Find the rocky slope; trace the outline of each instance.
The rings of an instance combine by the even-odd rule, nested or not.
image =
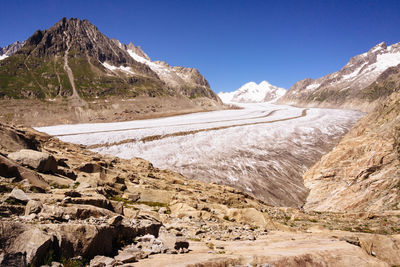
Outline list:
[[[245,84],[241,87],[235,91],[227,93],[223,92],[219,93],[218,95],[224,103],[236,102],[241,103],[254,103],[267,102],[271,102],[275,101],[281,97],[286,93],[286,90],[270,84],[266,81],[262,81],[259,85],[254,82],[250,82]]]
[[[305,173],[304,178],[305,184],[310,190],[305,208],[311,210],[320,210],[341,211],[345,210],[358,211],[396,210],[400,209],[400,118],[400,92],[395,92],[384,102],[372,112],[358,122],[336,147]],[[378,92],[398,91],[400,87],[400,66],[391,68],[382,74],[370,89]]]
[[[291,87],[286,95],[279,99],[278,103],[305,106],[336,107],[356,109],[368,112],[372,110],[381,101],[393,92],[392,88],[386,87],[384,91],[378,91],[370,84],[374,84],[379,76],[389,68],[400,64],[400,42],[389,46],[382,42],[372,48],[367,52],[354,57],[340,70],[317,79],[305,79],[298,82]]]
[[[297,266],[301,262],[335,266],[339,265],[350,266],[356,262],[363,262],[365,266],[383,266],[400,264],[398,238],[395,234],[400,232],[399,213],[356,213],[352,214],[305,212],[295,209],[270,207],[244,193],[226,186],[207,184],[188,179],[174,172],[154,168],[149,162],[136,158],[128,160],[98,155],[79,146],[61,142],[56,139],[27,128],[18,128],[0,124],[0,266],[21,266],[46,264],[56,266],[79,266],[86,264],[97,266],[107,262],[114,267],[138,261],[139,266],[207,266],[211,264],[215,266],[257,264],[273,264],[277,266]]]

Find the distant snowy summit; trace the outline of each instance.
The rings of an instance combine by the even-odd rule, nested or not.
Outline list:
[[[252,103],[269,102],[273,102],[280,98],[286,93],[286,89],[282,88],[272,85],[266,81],[263,81],[259,84],[254,82],[250,82],[245,84],[241,87],[235,91],[231,92],[222,92],[218,94],[221,100],[225,103],[233,102],[244,103]]]

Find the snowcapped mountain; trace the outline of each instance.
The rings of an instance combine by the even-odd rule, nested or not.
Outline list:
[[[373,107],[372,102],[387,96],[387,90],[381,91],[377,91],[373,89],[378,77],[390,68],[400,64],[400,42],[387,47],[386,42],[382,42],[369,50],[369,51],[351,58],[347,64],[339,71],[329,74],[315,80],[311,79],[305,79],[298,82],[291,87],[286,95],[278,100],[279,103],[309,106],[340,107],[361,109],[367,111]]]
[[[272,85],[266,81],[263,81],[259,84],[254,82],[250,82],[245,84],[234,92],[227,92],[229,93],[223,92],[219,93],[218,95],[224,103],[234,102],[243,103],[252,103],[267,102],[271,102],[275,101],[281,97],[286,93],[286,89],[277,87]]]
[[[0,60],[2,60],[12,55],[20,49],[22,48],[25,43],[26,42],[21,42],[17,41],[3,48],[0,47]]]
[[[214,95],[209,91],[209,84],[207,80],[201,75],[197,69],[193,68],[188,68],[176,66],[171,66],[167,63],[162,61],[152,61],[148,55],[138,46],[135,46],[131,43],[127,45],[121,43],[117,40],[113,39],[114,42],[121,48],[127,51],[130,56],[136,61],[144,64],[148,66],[152,71],[156,73],[161,80],[169,86],[174,88],[179,87],[197,87],[199,91],[202,90],[201,95],[205,94],[209,97],[216,99]],[[121,67],[109,66],[104,65],[107,69],[121,69]]]

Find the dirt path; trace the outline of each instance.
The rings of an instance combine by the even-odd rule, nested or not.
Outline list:
[[[70,45],[68,36],[64,33],[66,37],[66,41],[67,49],[64,55],[64,68],[67,73],[73,92],[72,97],[71,95],[71,100],[73,100],[72,105],[76,107],[81,107],[87,105],[87,103],[82,99],[80,97],[76,89],[73,73],[68,63],[68,56],[70,49]]]
[[[183,136],[187,135],[194,134],[201,132],[213,131],[231,128],[238,127],[248,126],[253,125],[268,124],[272,123],[286,121],[300,118],[306,116],[308,109],[303,109],[301,115],[297,116],[280,119],[264,122],[258,122],[238,124],[202,129],[188,131],[184,131],[172,133],[168,134],[160,135],[147,136],[140,139],[128,139],[113,143],[101,144],[87,146],[88,149],[92,149],[102,147],[106,147],[124,144],[126,143],[141,142],[149,142],[166,138],[171,137]],[[271,115],[277,110],[275,110],[266,115]]]

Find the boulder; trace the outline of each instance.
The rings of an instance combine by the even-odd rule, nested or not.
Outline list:
[[[112,258],[104,256],[95,256],[90,262],[90,267],[103,267],[114,266],[114,265],[116,262],[116,260]]]
[[[42,177],[35,172],[24,167],[14,162],[7,158],[0,155],[0,172],[3,177],[8,178],[14,178],[14,181],[18,181],[22,179],[25,180],[29,181],[29,183],[37,188],[46,188],[50,186],[44,181]]]
[[[54,240],[53,236],[40,230],[36,228],[32,228],[25,231],[18,235],[13,241],[11,245],[7,250],[7,254],[15,254],[22,253],[26,255],[25,258],[27,265],[31,264],[35,266],[45,257],[49,250]]]
[[[40,213],[43,207],[42,203],[40,201],[30,200],[29,200],[25,208],[25,215],[36,214]]]
[[[162,242],[165,249],[171,252],[175,251],[180,251],[187,250],[189,247],[189,243],[185,237],[181,236],[177,236],[173,233],[168,232],[164,229],[160,230],[160,231],[158,239]]]
[[[103,226],[90,224],[68,223],[62,223],[60,224],[47,224],[46,227],[47,232],[52,233],[57,237],[60,257],[69,258],[79,255],[85,258],[91,258],[97,255],[111,255],[113,251],[113,242],[115,242],[119,233],[115,229],[111,229],[108,225]]]
[[[148,234],[135,239],[137,242],[135,247],[140,250],[146,255],[158,254],[166,251],[167,249],[164,247],[163,242],[158,239],[156,239],[154,235],[153,235]]]
[[[190,217],[190,216],[193,218],[199,218],[201,213],[201,211],[199,211],[189,205],[185,203],[177,203],[171,206],[170,207],[171,213],[179,218]]]
[[[76,169],[82,172],[91,173],[97,173],[101,172],[103,168],[98,164],[96,163],[86,163]]]
[[[27,166],[36,170],[40,172],[48,173],[55,173],[57,170],[57,162],[53,156],[47,153],[26,149],[21,150],[10,154],[7,157],[23,165]]]
[[[173,251],[175,248],[176,238],[175,234],[168,232],[164,230],[165,231],[160,231],[158,239],[162,242],[165,248],[169,251]]]
[[[14,188],[11,192],[8,197],[8,199],[17,200],[15,201],[20,202],[26,204],[30,199],[25,193],[25,192],[20,189],[16,188]]]
[[[6,178],[20,178],[20,174],[18,170],[17,165],[13,162],[6,158],[1,155],[0,156],[0,170],[1,176],[2,176]]]
[[[64,206],[60,206],[50,205],[44,204],[39,216],[46,219],[58,221],[63,221],[67,218],[74,220],[79,219],[83,220],[87,219],[91,217],[96,218],[108,216],[109,217],[115,216],[115,213],[103,208],[96,207],[89,205],[84,205],[64,204]]]
[[[228,217],[228,220],[235,220],[236,222],[240,222],[245,223],[252,226],[264,228],[265,228],[272,225],[271,224],[269,217],[265,214],[253,208],[247,208],[241,209],[231,208],[233,209],[228,209],[226,216]]]
[[[123,203],[122,203],[118,201],[110,201],[112,208],[112,210],[116,213],[121,214],[119,215],[124,215],[124,208]]]
[[[141,259],[145,257],[146,257],[145,253],[139,249],[133,246],[129,246],[131,247],[128,247],[123,250],[119,251],[119,254],[114,258],[117,262],[124,263],[129,263],[136,262]]]

